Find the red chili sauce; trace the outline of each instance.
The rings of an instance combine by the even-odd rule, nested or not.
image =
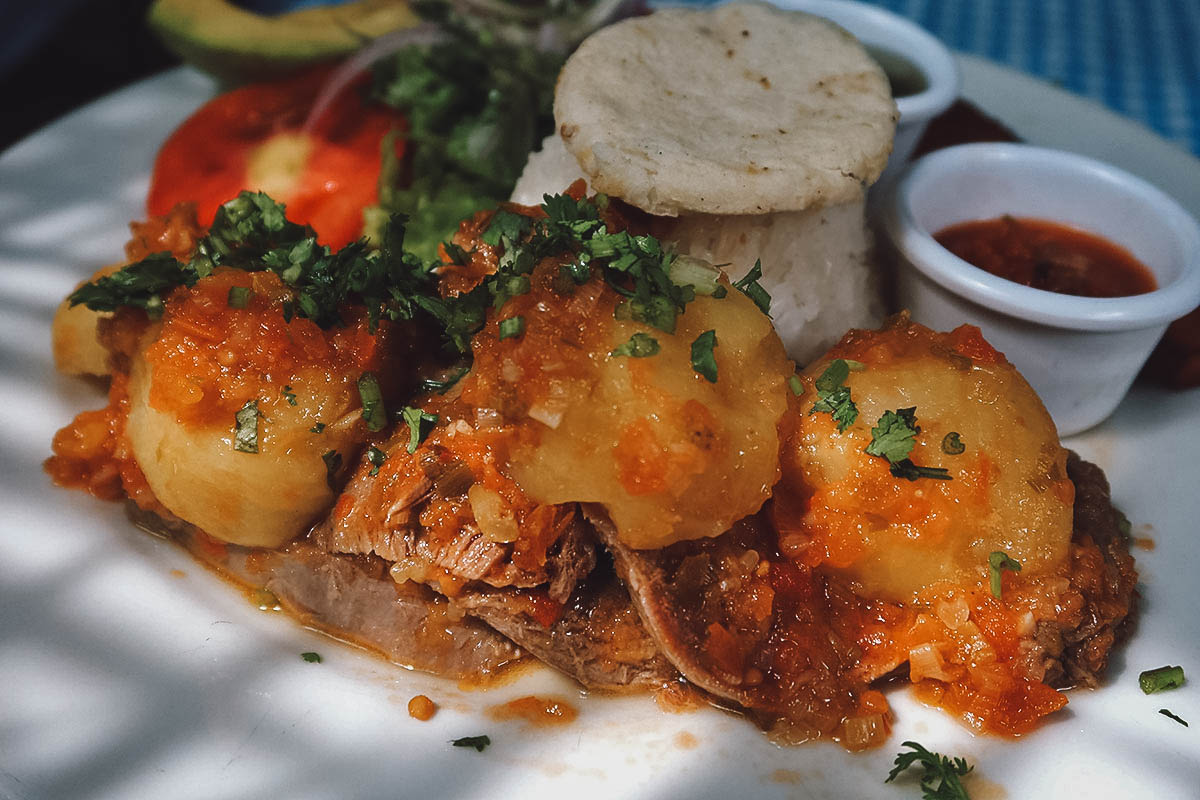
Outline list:
[[[1014,282],[1038,289],[1064,294],[1091,297],[1120,297],[1150,292],[1158,288],[1150,271],[1126,250],[1098,236],[1058,223],[1005,215],[999,218],[961,223],[946,228],[936,234],[935,239],[960,258],[990,273]]]

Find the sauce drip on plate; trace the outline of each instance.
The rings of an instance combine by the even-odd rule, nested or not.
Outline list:
[[[935,235],[936,240],[960,258],[994,275],[1034,288],[1063,294],[1092,297],[1121,297],[1154,291],[1158,287],[1151,272],[1126,250],[1099,236],[1061,224],[1037,219],[1019,218],[1006,215],[998,218],[960,223],[946,228]]]

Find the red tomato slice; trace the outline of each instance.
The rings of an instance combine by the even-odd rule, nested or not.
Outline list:
[[[323,68],[278,81],[249,85],[220,95],[200,108],[167,139],[157,156],[146,207],[151,216],[165,214],[179,202],[195,202],[200,223],[208,227],[220,205],[244,190],[265,191],[287,205],[289,220],[313,226],[321,243],[337,248],[362,236],[362,208],[376,204],[382,141],[389,131],[403,128],[403,117],[385,107],[363,104],[359,84],[345,89],[308,131],[301,127],[331,69]],[[397,157],[402,156],[403,142],[397,138]]]

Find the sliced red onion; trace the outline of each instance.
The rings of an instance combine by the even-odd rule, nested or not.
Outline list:
[[[339,66],[321,88],[302,126],[302,131],[309,133],[337,97],[374,63],[409,46],[428,46],[448,41],[451,37],[436,24],[424,23],[413,27],[399,30],[380,36],[348,58]]]

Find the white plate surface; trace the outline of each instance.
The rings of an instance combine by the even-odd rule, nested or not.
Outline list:
[[[919,798],[916,783],[882,784],[900,742],[914,738],[932,749],[966,757],[979,766],[969,785],[976,800],[1007,798],[1200,797],[1200,694],[1196,682],[1169,694],[1143,697],[1136,684],[1140,669],[1181,663],[1200,684],[1200,622],[1195,575],[1200,567],[1200,390],[1176,394],[1138,388],[1105,425],[1068,443],[1108,471],[1116,501],[1157,548],[1137,553],[1142,579],[1143,618],[1131,642],[1118,653],[1102,690],[1072,693],[1069,709],[1021,741],[977,738],[942,713],[922,707],[901,690],[890,694],[897,720],[891,743],[856,757],[826,743],[784,750],[770,745],[748,722],[714,711],[664,714],[649,697],[584,697],[567,681],[542,670],[486,694],[397,668],[257,610],[177,549],[131,528],[118,506],[52,487],[40,467],[53,433],[80,409],[102,405],[97,388],[56,376],[50,363],[49,324],[56,303],[98,264],[120,258],[128,220],[141,217],[148,173],[158,142],[213,89],[196,73],[180,69],[124,90],[61,120],[0,156],[0,699],[0,798],[349,798],[353,797],[758,798]],[[1200,215],[1200,163],[1142,128],[1077,97],[981,61],[962,58],[966,95],[1031,141],[1098,156],[1147,177]],[[486,707],[529,693],[566,695],[581,712],[578,721],[556,731],[488,721]],[[432,722],[420,723],[406,715],[406,701],[422,692],[443,706]],[[490,733],[494,744],[483,753],[448,746],[448,739]],[[1164,706],[1193,723],[1187,729],[1157,713]],[[323,664],[306,664],[299,653],[322,652]]]

